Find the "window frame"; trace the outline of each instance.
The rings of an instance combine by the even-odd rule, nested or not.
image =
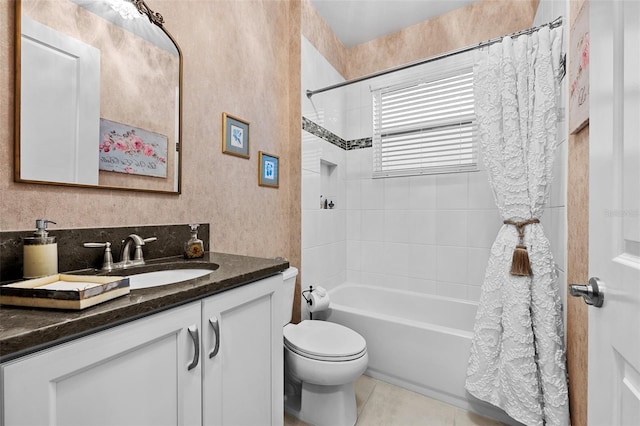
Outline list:
[[[373,178],[449,173],[470,172],[478,170],[479,154],[476,119],[473,104],[473,52],[465,52],[421,65],[419,70],[410,76],[387,78],[384,86],[372,87],[373,141]],[[453,79],[462,74],[466,75],[467,111],[456,118],[429,121],[424,125],[395,126],[389,129],[384,123],[382,103],[396,94],[416,88],[436,85],[448,79]],[[450,156],[456,151],[454,145],[458,145],[460,157],[455,164],[434,164],[430,159],[436,158],[438,151]],[[424,108],[433,108],[438,102],[442,106],[441,99],[421,105]],[[445,99],[444,107],[456,107],[452,100]],[[413,135],[414,140],[423,136],[423,142],[412,142],[408,139]],[[420,150],[422,155],[418,154],[411,156],[410,150]],[[456,130],[460,132],[457,143],[453,135]],[[399,164],[403,161],[412,165],[404,167]],[[441,163],[452,158],[443,156]],[[394,167],[389,161],[397,161]],[[407,139],[403,139],[403,134],[409,135]],[[471,104],[471,114],[467,109]],[[420,161],[424,164],[416,166]],[[425,92],[428,98],[430,92]],[[402,160],[403,154],[407,160]],[[457,91],[445,90],[452,93]]]

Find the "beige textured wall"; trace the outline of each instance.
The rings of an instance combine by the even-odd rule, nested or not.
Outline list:
[[[192,0],[188,2],[173,0],[147,0],[149,7],[163,14],[167,28],[181,47],[184,59],[183,86],[183,162],[182,195],[171,195],[13,183],[14,21],[15,0],[0,1],[0,230],[23,230],[33,228],[35,218],[44,217],[57,221],[59,228],[90,227],[201,222],[211,222],[212,248],[217,251],[262,256],[287,256],[295,265],[300,263],[299,225],[300,219],[300,116],[299,25],[290,21],[299,21],[299,6],[297,2],[261,0]],[[251,158],[247,160],[221,153],[222,117],[223,111],[250,121]],[[280,189],[257,186],[258,150],[280,156]]]
[[[567,193],[567,285],[573,283],[582,284],[588,282],[589,224],[589,124],[579,132],[568,137],[568,164],[567,187],[572,189]],[[588,377],[588,308],[581,298],[567,297],[567,357],[569,381],[569,396],[571,419],[572,425],[587,425]],[[570,24],[572,26],[582,6],[587,0],[572,1],[569,8]],[[571,42],[573,34],[569,33],[569,48],[575,48]],[[573,55],[567,53],[568,59]]]
[[[344,78],[347,74],[347,68],[349,60],[349,52],[328,25],[312,4],[310,0],[301,0],[301,7],[302,33]]]
[[[530,27],[535,16],[539,0],[480,0],[480,1],[435,18],[412,26],[393,34],[351,48],[347,69],[346,78],[350,79],[403,64],[412,62],[471,45]]]
[[[302,170],[301,119],[302,115],[300,98],[301,88],[301,38],[302,4],[300,0],[292,0],[290,4],[290,17],[289,21],[291,37],[289,47],[290,54],[289,69],[290,82],[289,86],[292,96],[289,97],[289,108],[291,125],[289,127],[289,139],[296,142],[291,146],[288,166],[290,175],[297,177],[291,180],[289,190],[292,194],[297,194],[297,198],[291,203],[290,210],[291,219],[289,223],[289,229],[290,247],[296,247],[295,255],[289,258],[291,265],[297,267],[299,271],[296,283],[292,316],[292,321],[297,324],[301,319],[301,283],[302,279],[301,268],[301,241],[302,223],[301,219],[302,211],[301,199],[302,183],[301,174]]]
[[[531,27],[540,0],[482,0],[438,17],[409,27],[395,33],[347,49],[342,45],[322,18],[314,9],[309,0],[303,0],[303,20],[302,33],[323,55],[344,78],[348,80],[405,64],[471,45],[497,37]]]

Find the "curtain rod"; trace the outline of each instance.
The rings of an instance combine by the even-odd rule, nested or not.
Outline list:
[[[541,28],[547,26],[551,29],[561,26],[564,18],[560,16],[553,21],[539,26],[527,29],[504,36],[499,37],[482,42],[476,45],[473,45],[425,59],[385,70],[335,84],[316,90],[307,90],[306,95],[310,100],[313,95],[338,88],[391,73],[431,62],[494,44],[503,40],[504,37],[517,37],[534,33]]]

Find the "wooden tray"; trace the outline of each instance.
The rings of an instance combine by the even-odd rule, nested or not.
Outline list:
[[[57,274],[49,276],[6,285],[0,287],[0,304],[8,305],[34,307],[61,309],[81,310],[129,293],[129,278],[112,276],[85,276],[77,275]]]

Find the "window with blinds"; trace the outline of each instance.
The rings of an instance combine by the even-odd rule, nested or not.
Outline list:
[[[374,128],[373,143],[374,177],[385,177],[409,175],[461,172],[477,170],[477,146],[473,88],[473,71],[471,66],[467,65],[462,68],[432,77],[373,91],[373,118]]]

